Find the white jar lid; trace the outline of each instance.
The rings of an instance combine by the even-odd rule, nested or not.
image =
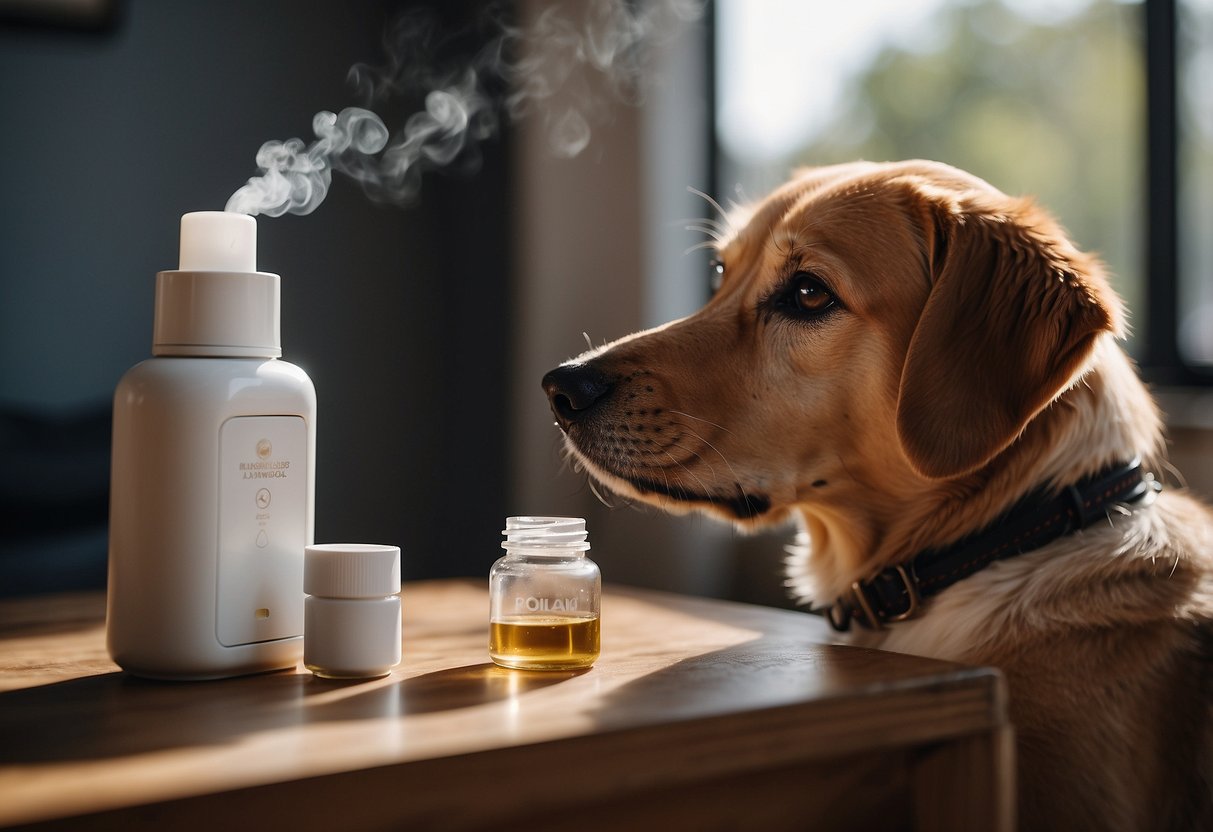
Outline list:
[[[305,549],[304,572],[304,592],[309,595],[333,598],[370,598],[398,594],[401,588],[400,569],[400,548],[394,545],[346,543],[309,545]]]

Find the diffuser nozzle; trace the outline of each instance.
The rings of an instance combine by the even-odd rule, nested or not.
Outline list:
[[[213,211],[185,213],[181,219],[179,265],[180,271],[219,272],[256,272],[256,222],[252,216],[240,213]]]

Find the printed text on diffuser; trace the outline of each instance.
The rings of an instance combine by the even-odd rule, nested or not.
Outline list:
[[[286,478],[288,469],[290,465],[290,461],[278,461],[274,462],[240,463],[240,469],[243,479]]]

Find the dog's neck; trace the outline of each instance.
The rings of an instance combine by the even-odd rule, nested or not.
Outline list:
[[[799,507],[804,532],[789,550],[789,585],[801,602],[830,603],[856,581],[909,558],[924,550],[944,546],[990,524],[1024,495],[1043,486],[1063,486],[1114,463],[1140,457],[1149,464],[1161,457],[1161,422],[1153,401],[1126,356],[1110,336],[1098,340],[1088,371],[1033,420],[1014,443],[980,471],[956,480],[932,481],[916,476],[908,469],[888,472],[877,482],[856,483],[858,487],[877,492],[868,499],[821,504],[807,503]]]

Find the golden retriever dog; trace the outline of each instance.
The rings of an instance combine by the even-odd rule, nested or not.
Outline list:
[[[1018,823],[1026,830],[1213,830],[1213,513],[1180,489],[1162,488],[1152,475],[1162,463],[1161,417],[1117,340],[1125,333],[1124,311],[1097,259],[1076,249],[1054,219],[1028,199],[1009,197],[971,174],[934,162],[899,163],[857,163],[806,170],[763,200],[729,216],[717,243],[719,287],[705,307],[688,317],[592,350],[545,375],[543,384],[569,449],[597,481],[613,491],[676,513],[698,508],[746,527],[795,520],[802,531],[789,559],[789,586],[859,644],[1001,669],[1007,681],[1017,746]]]

